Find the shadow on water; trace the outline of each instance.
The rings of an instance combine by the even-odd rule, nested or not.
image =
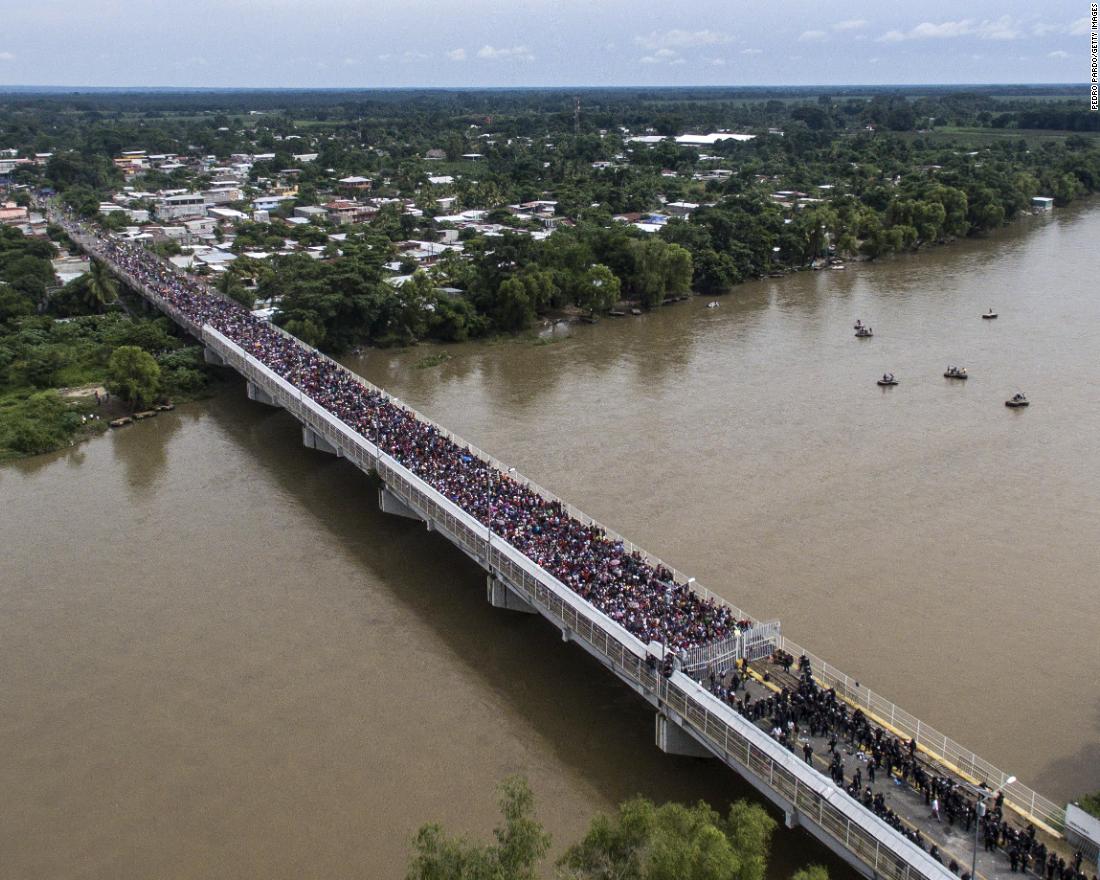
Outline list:
[[[1082,708],[1082,719],[1078,727],[1081,743],[1079,749],[1075,754],[1050,761],[1044,769],[1043,775],[1055,778],[1071,778],[1075,780],[1076,791],[1071,794],[1071,799],[1075,799],[1087,794],[1100,792],[1100,697],[1093,697],[1091,706]],[[1083,719],[1087,711],[1091,711],[1092,715],[1091,723]]]
[[[704,800],[722,811],[732,801],[743,797],[765,805],[781,824],[782,818],[747,783],[719,762],[662,755],[653,744],[653,710],[575,645],[563,645],[557,631],[540,618],[493,609],[484,599],[484,572],[438,534],[426,533],[423,524],[383,514],[377,509],[377,482],[346,462],[301,447],[298,423],[289,415],[245,401],[242,387],[239,398],[221,396],[209,406],[229,440],[251,453],[258,465],[352,555],[357,563],[391,588],[393,597],[415,611],[459,660],[535,729],[551,751],[614,803],[639,794],[659,802]],[[781,827],[776,834],[769,873],[773,877],[786,876],[809,861],[827,865],[833,877],[855,876],[847,866],[801,831],[788,831]],[[491,724],[493,719],[481,717],[470,723]],[[415,583],[415,591],[398,588]]]
[[[122,468],[126,476],[126,482],[134,502],[150,497],[157,489],[168,469],[168,448],[171,440],[179,431],[184,417],[176,410],[113,432],[110,437],[114,459]]]

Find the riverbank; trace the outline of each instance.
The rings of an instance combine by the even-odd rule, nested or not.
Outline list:
[[[59,319],[42,316],[25,318],[13,324],[0,326],[0,462],[47,453],[83,442],[104,432],[111,420],[128,415],[133,409],[107,390],[110,383],[108,364],[112,352],[123,346],[137,346],[155,357],[158,384],[154,403],[183,402],[206,396],[217,373],[203,361],[201,346],[183,341],[163,318],[135,318],[115,311],[102,314]]]
[[[1,471],[0,697],[16,710],[0,732],[0,784],[20,809],[0,814],[0,847],[16,875],[58,877],[79,861],[93,874],[138,879],[181,872],[194,876],[404,876],[409,835],[426,821],[474,836],[497,821],[493,785],[511,772],[527,772],[558,846],[582,834],[592,814],[633,795],[723,806],[752,792],[741,779],[704,761],[663,755],[653,745],[653,712],[540,621],[489,607],[482,570],[415,523],[379,512],[376,485],[343,461],[303,448],[300,426],[288,413],[247,402],[240,382],[201,402],[67,452],[12,463]],[[559,344],[456,343],[436,369],[413,368],[431,347],[366,351],[354,369],[760,617],[781,617],[784,632],[1046,794],[1067,798],[1100,787],[1100,752],[1092,673],[1100,555],[1087,530],[1100,516],[1095,346],[1100,318],[1092,283],[1100,212],[1069,208],[1035,224],[846,272],[817,272],[752,282],[713,311],[699,299],[637,319],[576,326]],[[804,861],[829,856],[803,833],[779,829],[769,880],[787,880]],[[1058,655],[1036,665],[1023,648],[1038,626],[1058,634]],[[1036,402],[1025,414],[1004,409],[1001,382],[1018,382]],[[907,376],[898,393],[880,394],[872,379],[887,367]],[[973,376],[955,388],[940,374],[965,353]],[[875,340],[852,339],[854,317],[873,322]],[[978,317],[992,303],[1002,312],[996,323]],[[142,552],[133,565],[119,538]],[[409,687],[409,669],[431,687]],[[850,877],[834,858],[830,876]]]

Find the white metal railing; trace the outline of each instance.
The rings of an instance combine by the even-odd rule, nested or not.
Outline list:
[[[1025,816],[1037,819],[1054,831],[1061,831],[1065,824],[1065,809],[1018,781],[1006,784],[1010,775],[948,737],[791,640],[780,636],[780,647],[795,657],[804,655],[810,660],[814,677],[823,687],[835,689],[838,695],[908,738],[914,738],[924,752],[955,769],[964,776],[993,788],[1003,787],[1006,803]]]
[[[486,564],[538,610],[585,643],[613,669],[648,693],[656,704],[673,712],[727,763],[744,772],[750,772],[803,819],[833,839],[874,874],[892,880],[946,880],[951,874],[915,845],[830,782],[689,677],[678,672],[668,679],[647,667],[645,645],[627,631],[392,457],[323,409],[310,398],[209,325],[202,337],[223,359],[264,390],[275,401],[293,410],[299,404],[304,423],[323,434],[349,458],[359,446],[366,454],[358,459],[365,470],[376,470],[388,489],[430,521],[443,521],[450,536],[462,546],[479,554]]]
[[[362,468],[366,459],[381,464],[388,458],[392,473],[402,472],[430,491],[418,490],[465,527],[489,530],[368,441],[368,440],[209,325],[199,328],[155,291],[115,266],[111,267],[175,319],[220,352],[233,352],[234,367],[251,379],[262,378],[267,390],[276,389],[279,397],[287,400],[294,415],[307,420]],[[994,786],[1003,785],[1009,775],[885,699],[856,683],[854,679],[779,634],[776,621],[775,645],[796,656],[804,654],[811,660],[816,679],[824,686],[835,688],[840,696],[869,712],[904,735],[916,738],[923,750],[968,776]],[[767,626],[632,543],[510,467],[444,428],[403,402],[272,324],[272,329],[282,333],[402,409],[460,447],[546,498],[559,503],[571,517],[602,530],[612,541],[621,541],[627,552],[636,552],[652,566],[664,566],[677,582],[729,609],[736,619],[750,621],[753,629]],[[537,569],[536,579],[581,617],[599,614],[601,628],[618,630],[618,641],[637,658],[645,658],[645,648],[639,640],[502,539],[492,535],[492,545],[506,547],[521,558],[512,562],[522,570]],[[1056,831],[1062,829],[1065,819],[1065,810],[1017,781],[1005,786],[1006,800],[1021,813],[1034,817]],[[83,234],[80,243],[92,252],[97,251],[94,240]],[[554,583],[546,587],[546,577]]]

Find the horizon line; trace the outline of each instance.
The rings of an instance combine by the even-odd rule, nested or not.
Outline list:
[[[103,91],[124,92],[132,91],[153,92],[187,91],[192,92],[323,92],[418,91],[501,91],[535,90],[550,91],[560,90],[691,89],[726,90],[779,89],[801,90],[839,88],[909,88],[1022,87],[1033,88],[1040,87],[1089,88],[1089,81],[981,82],[974,81],[958,82],[869,83],[865,82],[804,84],[585,84],[524,85],[469,85],[457,86],[433,85],[296,86],[256,86],[156,85],[146,86],[132,85],[0,84],[0,94],[13,92],[56,91],[62,90],[79,94]]]

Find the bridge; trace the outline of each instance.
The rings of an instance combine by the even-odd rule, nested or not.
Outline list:
[[[975,809],[1003,794],[1006,826],[1022,837],[1029,825],[1046,850],[1072,861],[1073,850],[1066,838],[1067,811],[782,635],[779,623],[755,620],[502,463],[273,325],[264,324],[261,332],[365,390],[450,442],[482,466],[556,504],[573,520],[598,531],[667,576],[675,588],[709,603],[740,624],[729,636],[673,651],[659,640],[646,641],[574,589],[424,477],[322,401],[293,372],[277,369],[248,338],[234,338],[236,322],[258,322],[239,307],[135,245],[124,245],[54,212],[76,244],[108,265],[124,282],[203,344],[208,362],[233,369],[245,379],[248,398],[286,411],[299,422],[305,447],[342,458],[379,481],[379,505],[384,512],[422,522],[427,530],[439,533],[486,571],[486,598],[495,608],[540,615],[561,632],[562,640],[580,647],[654,708],[656,745],[666,753],[718,759],[735,771],[782,811],[788,827],[800,826],[866,877],[893,880],[947,880],[976,866],[976,879],[1001,880],[1012,874],[1005,852],[979,852],[977,830],[930,818],[927,799],[905,779],[885,773],[867,786],[868,799],[854,797],[830,776],[828,731],[803,731],[786,744],[767,732],[768,718],[752,718],[745,706],[779,699],[800,687],[782,656],[798,657],[814,687],[833,692],[838,706],[869,721],[878,735],[904,742],[920,764],[968,795]],[[864,759],[863,751],[841,745],[843,772]],[[727,687],[731,673],[740,680],[736,703]],[[237,312],[232,322],[209,316]]]

